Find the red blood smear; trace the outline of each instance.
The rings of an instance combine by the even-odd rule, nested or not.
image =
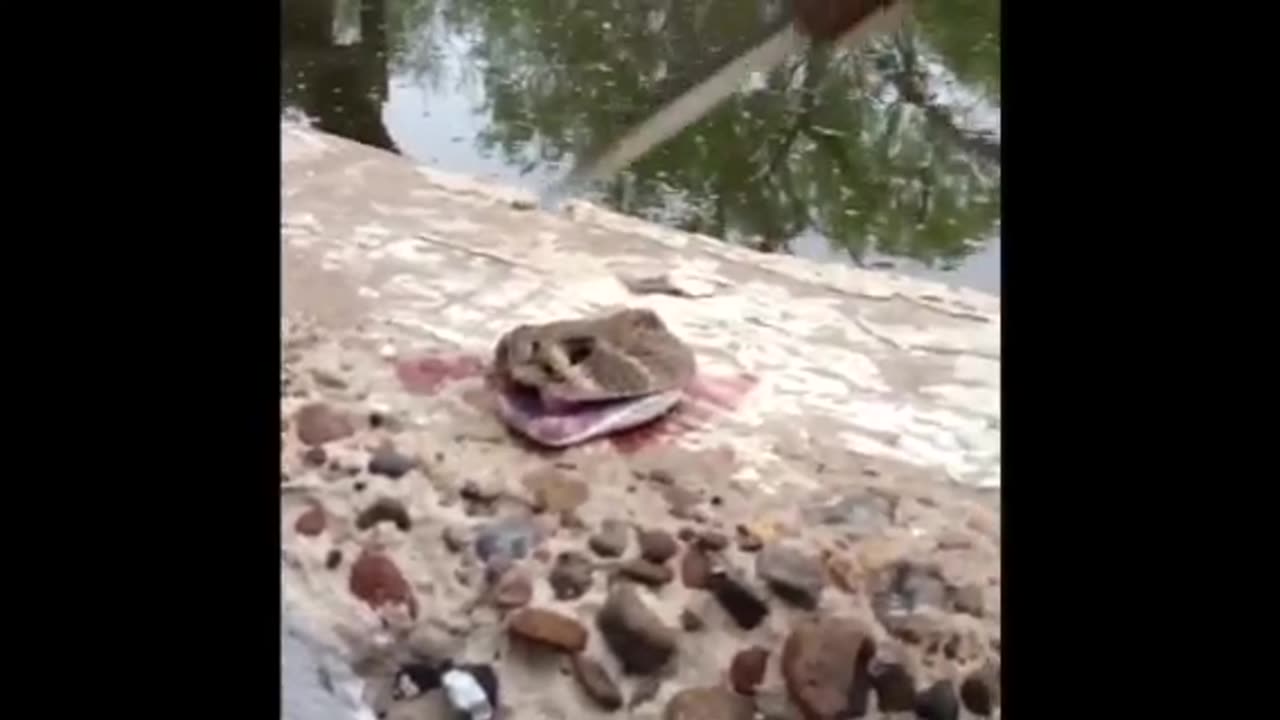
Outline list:
[[[403,387],[411,393],[429,395],[435,393],[447,383],[480,376],[484,374],[484,363],[481,358],[470,355],[436,355],[423,357],[397,360],[395,366],[397,375]]]
[[[758,383],[758,379],[750,374],[719,378],[699,375],[686,389],[684,401],[673,411],[659,420],[644,426],[616,434],[610,438],[615,448],[623,454],[631,454],[653,443],[673,438],[700,427],[719,413],[731,412],[740,407],[743,399]]]

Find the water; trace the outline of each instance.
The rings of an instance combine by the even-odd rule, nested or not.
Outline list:
[[[1000,59],[999,0],[917,0],[904,28],[853,52],[809,49],[768,74],[754,76],[731,99],[618,175],[589,189],[587,196],[625,213],[772,251],[897,270],[996,293],[1000,292]],[[282,112],[326,130],[447,170],[493,179],[539,192],[568,172],[574,158],[615,139],[681,87],[758,33],[780,9],[779,0],[285,0]]]

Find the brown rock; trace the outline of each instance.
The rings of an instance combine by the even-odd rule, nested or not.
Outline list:
[[[408,511],[400,501],[383,497],[361,512],[356,519],[355,524],[358,530],[366,530],[383,521],[392,522],[401,532],[407,532],[411,529],[412,523]]]
[[[706,550],[715,552],[724,550],[729,545],[729,539],[725,534],[717,531],[705,531],[699,536],[697,541],[699,546]]]
[[[323,532],[327,525],[327,514],[320,505],[313,505],[298,517],[294,525],[294,530],[299,534],[312,537],[317,536]]]
[[[631,579],[651,587],[659,587],[668,583],[674,579],[674,573],[668,566],[657,564],[641,558],[635,558],[621,564],[618,569],[621,574]]]
[[[676,693],[668,702],[664,710],[663,720],[752,720],[754,713],[754,706],[750,700],[723,687],[711,687],[689,688]]]
[[[628,530],[625,524],[615,519],[605,519],[602,524],[600,530],[592,535],[588,541],[589,548],[602,557],[619,557],[625,552],[628,542]]]
[[[912,712],[915,706],[916,692],[914,677],[903,660],[897,657],[883,662],[878,657],[871,665],[869,673],[871,684],[877,696],[877,706],[881,712]]]
[[[316,446],[351,436],[355,430],[351,420],[325,403],[310,403],[302,407],[295,413],[294,420],[298,438],[306,445]]]
[[[330,550],[326,555],[325,564],[326,568],[332,570],[336,569],[342,563],[342,552],[338,549],[335,548]]]
[[[387,604],[400,604],[408,607],[411,618],[417,616],[417,603],[409,584],[394,562],[387,556],[378,552],[364,551],[352,565],[349,580],[349,589],[351,593],[362,600],[375,610]]]
[[[571,665],[573,674],[587,695],[603,708],[610,711],[619,709],[622,705],[623,700],[621,691],[603,666],[598,662],[582,653],[578,653],[571,657]]]
[[[321,446],[311,446],[301,453],[301,459],[304,464],[313,467],[321,467],[327,462],[328,458],[325,449]]]
[[[966,708],[971,712],[980,716],[990,716],[995,708],[999,703],[1000,691],[1000,682],[999,673],[993,665],[989,664],[977,670],[964,679],[960,686],[959,692],[960,698]]]
[[[685,551],[681,563],[681,578],[684,585],[692,589],[704,589],[708,587],[712,568],[710,559],[702,549],[696,546],[688,546]]]
[[[612,588],[604,606],[597,615],[597,625],[610,649],[621,662],[624,672],[631,674],[647,674],[660,668],[670,659],[676,648],[677,638],[675,630],[667,626],[643,601],[633,586],[626,583],[619,583]]]
[[[664,530],[657,529],[638,532],[638,542],[642,557],[650,562],[660,564],[664,563],[678,552],[679,546],[675,538],[669,533]]]
[[[748,695],[754,694],[757,686],[762,682],[766,669],[769,656],[769,649],[758,646],[753,646],[737,653],[732,660],[729,672],[731,684],[737,692]]]
[[[586,556],[578,552],[568,551],[558,555],[549,576],[549,582],[553,589],[555,597],[559,600],[573,600],[582,596],[590,589],[592,582],[593,565],[591,560]]]
[[[868,663],[875,650],[871,633],[857,621],[840,618],[815,618],[799,621],[785,641],[782,652],[782,673],[790,696],[808,720],[833,720],[846,717],[855,717],[865,711],[866,696],[869,689]]]
[[[470,542],[469,532],[466,527],[458,525],[449,525],[442,532],[442,539],[449,552],[458,553],[462,551]]]
[[[627,705],[628,708],[634,708],[653,699],[658,693],[661,687],[662,681],[661,676],[653,675],[641,677],[636,683],[633,690],[632,695]]]
[[[700,616],[686,608],[682,610],[680,617],[681,624],[683,629],[689,632],[695,632],[699,631],[705,627],[705,623]]]
[[[679,529],[677,535],[678,539],[686,543],[694,542],[697,538],[697,532],[691,527],[686,526]]]
[[[579,652],[585,648],[587,639],[587,631],[577,620],[546,609],[536,608],[527,608],[520,611],[512,617],[508,627],[511,634],[524,639],[569,652]]]
[[[527,575],[517,567],[504,573],[494,588],[493,596],[494,604],[501,608],[510,609],[527,605],[532,598],[533,589],[531,581]]]
[[[584,482],[570,477],[564,473],[553,468],[545,468],[530,473],[524,476],[523,483],[532,495],[534,506],[542,511],[557,514],[574,511],[589,498],[589,488]]]

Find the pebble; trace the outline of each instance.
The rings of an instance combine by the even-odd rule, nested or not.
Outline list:
[[[729,539],[725,534],[717,531],[705,531],[698,537],[697,542],[702,549],[714,552],[721,551],[728,547]]]
[[[769,612],[768,606],[740,579],[728,573],[721,572],[710,575],[708,588],[721,606],[742,629],[750,630],[760,625]]]
[[[465,526],[459,525],[449,525],[442,532],[442,540],[447,550],[453,553],[459,553],[470,543],[470,532]]]
[[[705,589],[709,587],[712,566],[710,559],[702,549],[696,546],[688,546],[681,560],[680,570],[682,582],[686,587],[693,589]]]
[[[754,706],[751,700],[720,686],[688,688],[680,691],[671,697],[664,710],[663,720],[752,720],[754,713]]]
[[[409,584],[394,562],[387,556],[378,552],[364,551],[352,565],[349,580],[349,591],[375,610],[387,604],[399,604],[407,606],[411,617],[417,617],[417,603]]]
[[[366,530],[381,522],[392,522],[401,532],[407,532],[411,529],[412,521],[406,508],[400,501],[383,497],[361,512],[356,519],[355,524],[358,530]]]
[[[632,695],[627,705],[629,709],[634,708],[655,698],[661,688],[662,680],[662,676],[652,675],[640,678],[636,683],[633,690]]]
[[[689,543],[694,542],[697,538],[697,532],[691,527],[686,526],[680,528],[677,534],[678,539],[685,543]]]
[[[878,707],[881,712],[911,712],[915,705],[916,691],[914,678],[903,662],[894,661],[890,662],[873,662],[870,671],[870,682],[876,694]]]
[[[646,530],[639,532],[637,537],[642,557],[650,562],[660,564],[664,563],[678,552],[679,546],[675,538],[668,531],[658,529],[656,530]]]
[[[602,523],[599,531],[591,535],[588,541],[588,545],[592,551],[603,557],[619,557],[624,553],[628,544],[628,529],[624,523],[615,519],[606,519]]]
[[[690,609],[686,608],[681,611],[680,619],[682,628],[689,632],[696,632],[701,630],[705,627],[705,623],[701,617]]]
[[[322,506],[314,505],[298,517],[294,525],[295,532],[302,535],[312,537],[320,535],[325,529],[327,525],[327,515]]]
[[[635,558],[621,564],[618,569],[621,574],[631,579],[651,587],[659,587],[668,583],[674,579],[674,573],[668,566],[655,563],[642,558]]]
[[[946,680],[939,680],[918,695],[915,704],[915,714],[921,720],[956,720],[959,716],[959,702],[952,684]]]
[[[301,453],[301,459],[305,465],[313,467],[319,467],[324,465],[328,460],[326,450],[321,446],[311,446]]]
[[[557,514],[574,511],[589,499],[589,489],[585,482],[570,477],[564,473],[553,468],[547,468],[524,475],[523,482],[532,495],[534,505],[542,511]]]
[[[587,640],[587,631],[577,620],[546,609],[536,608],[525,608],[512,617],[508,627],[511,634],[530,641],[568,652],[579,652],[585,648]]]
[[[622,693],[605,668],[598,662],[582,653],[578,653],[571,658],[571,666],[574,676],[586,694],[591,698],[601,707],[607,710],[616,710],[622,707],[623,701]]]
[[[779,597],[796,606],[806,609],[815,609],[825,582],[824,566],[819,559],[792,546],[773,542],[767,546],[756,557],[756,574],[768,583]]]
[[[418,465],[417,459],[396,450],[394,446],[388,443],[380,446],[375,450],[368,464],[368,472],[394,479],[402,477]]]
[[[584,554],[574,551],[567,551],[559,554],[556,559],[549,576],[549,583],[557,600],[574,600],[584,595],[590,588],[592,584],[593,565],[591,560]]]
[[[502,488],[499,483],[482,483],[473,479],[469,479],[464,482],[459,492],[461,497],[468,502],[486,504],[494,502],[501,496]]]
[[[462,651],[464,644],[463,638],[453,634],[432,622],[424,622],[417,624],[409,634],[406,644],[410,652],[421,661],[437,666]]]
[[[866,698],[870,687],[867,666],[874,651],[874,642],[868,629],[853,620],[841,618],[821,617],[802,620],[796,624],[784,643],[781,660],[782,673],[791,698],[808,718],[859,717],[865,710]]]
[[[633,586],[620,582],[611,589],[605,604],[597,614],[597,625],[607,645],[621,663],[624,672],[631,674],[648,674],[665,665],[675,651],[677,638],[675,630],[667,626],[656,613],[647,606]]]
[[[346,416],[325,403],[310,403],[302,407],[295,413],[294,420],[297,437],[306,445],[316,446],[351,436],[355,430],[354,426]]]
[[[495,605],[504,609],[512,609],[526,605],[531,601],[533,593],[532,583],[530,579],[522,570],[515,568],[508,571],[502,575],[494,589],[493,598]]]
[[[995,708],[999,703],[1000,689],[999,673],[994,666],[988,664],[968,675],[960,685],[959,694],[964,706],[971,712],[980,716],[990,716]]]
[[[901,561],[888,566],[877,579],[880,591],[875,594],[875,600],[889,608],[895,608],[910,612],[921,606],[944,607],[948,594],[948,586],[938,569],[927,565],[905,561]]]
[[[329,371],[318,368],[312,368],[310,373],[317,384],[330,389],[340,390],[348,388],[348,384],[344,379]]]
[[[541,533],[538,527],[529,519],[517,516],[514,516],[486,524],[477,529],[474,542],[476,554],[483,561],[487,562],[496,555],[513,560],[524,559],[541,540]]]
[[[759,646],[752,646],[737,653],[732,659],[729,672],[731,685],[739,693],[749,695],[754,694],[757,687],[763,680],[769,656],[769,649]]]
[[[891,525],[896,503],[881,495],[866,491],[858,491],[844,496],[834,501],[809,510],[806,514],[811,520],[830,525],[842,525],[846,532],[851,534],[857,539],[878,534]]]

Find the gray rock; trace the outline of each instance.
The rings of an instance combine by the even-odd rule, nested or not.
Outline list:
[[[624,672],[634,674],[647,674],[655,671],[667,663],[676,649],[677,641],[677,632],[665,624],[657,614],[646,605],[632,584],[621,582],[613,587],[604,606],[597,615],[597,625],[609,648],[621,662]]]
[[[628,544],[628,530],[625,524],[615,519],[605,519],[602,524],[600,530],[592,535],[588,540],[588,544],[592,551],[603,557],[619,557],[624,553]]]
[[[756,574],[768,583],[780,598],[797,606],[808,609],[816,608],[822,590],[825,584],[825,573],[822,564],[817,558],[794,547],[779,543],[770,543],[758,554],[756,560]]]
[[[511,517],[486,524],[477,529],[474,543],[478,558],[487,563],[496,556],[511,560],[524,559],[541,541],[541,531],[531,519],[520,517]]]

